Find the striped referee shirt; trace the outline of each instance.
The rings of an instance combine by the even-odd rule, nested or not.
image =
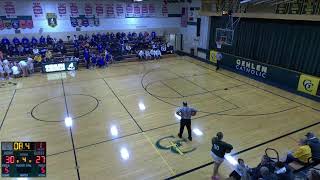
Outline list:
[[[193,108],[186,106],[179,108],[177,112],[177,114],[181,114],[181,119],[191,119],[192,114],[196,112],[197,112],[197,110]]]

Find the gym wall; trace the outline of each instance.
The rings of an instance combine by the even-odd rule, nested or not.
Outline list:
[[[34,17],[32,0],[9,0],[15,4],[15,12],[17,16],[32,16],[34,27],[31,29],[20,29],[20,34],[15,34],[15,29],[6,29],[0,30],[0,36],[5,36],[9,38],[27,36],[37,36],[50,34],[55,37],[66,39],[66,34],[70,35],[83,33],[86,32],[90,34],[94,32],[104,31],[111,31],[116,32],[121,31],[125,32],[134,31],[138,32],[141,31],[155,31],[159,34],[170,33],[178,33],[180,30],[180,17],[178,16],[180,12],[180,3],[168,3],[168,16],[164,16],[162,17],[158,15],[152,18],[110,18],[100,17],[100,26],[88,27],[80,27],[81,31],[76,31],[76,28],[71,26],[70,19],[70,11],[69,4],[71,0],[63,1],[67,3],[67,16],[63,18],[57,17],[57,27],[50,27],[45,16],[48,13],[55,13],[58,15],[57,5],[60,0],[50,0],[40,1],[44,12],[44,17],[40,18]],[[157,13],[161,13],[161,5],[162,1],[151,0],[147,1],[154,3]],[[4,1],[0,1],[0,15],[5,16],[6,14],[3,5]],[[95,1],[83,0],[81,1],[76,1],[81,5],[86,2],[90,2],[95,3]],[[79,7],[79,14],[83,14],[83,7]],[[113,2],[108,0],[111,4]],[[105,7],[103,11],[106,11]]]

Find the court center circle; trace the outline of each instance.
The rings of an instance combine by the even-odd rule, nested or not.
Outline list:
[[[64,121],[64,118],[68,116],[67,113],[68,112],[70,117],[74,119],[80,118],[85,116],[95,111],[99,104],[99,100],[96,98],[90,95],[80,94],[71,94],[69,95],[63,96],[59,96],[47,99],[41,102],[35,106],[33,108],[31,111],[31,115],[35,120],[47,122],[59,122]],[[66,107],[66,103],[67,101],[67,105]]]

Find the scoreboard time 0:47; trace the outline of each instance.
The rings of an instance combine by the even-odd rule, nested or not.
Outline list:
[[[46,177],[46,142],[1,142],[1,146],[2,172],[2,177]]]

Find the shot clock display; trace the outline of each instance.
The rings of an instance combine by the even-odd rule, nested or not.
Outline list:
[[[1,142],[2,173],[2,177],[46,177],[46,142]]]

